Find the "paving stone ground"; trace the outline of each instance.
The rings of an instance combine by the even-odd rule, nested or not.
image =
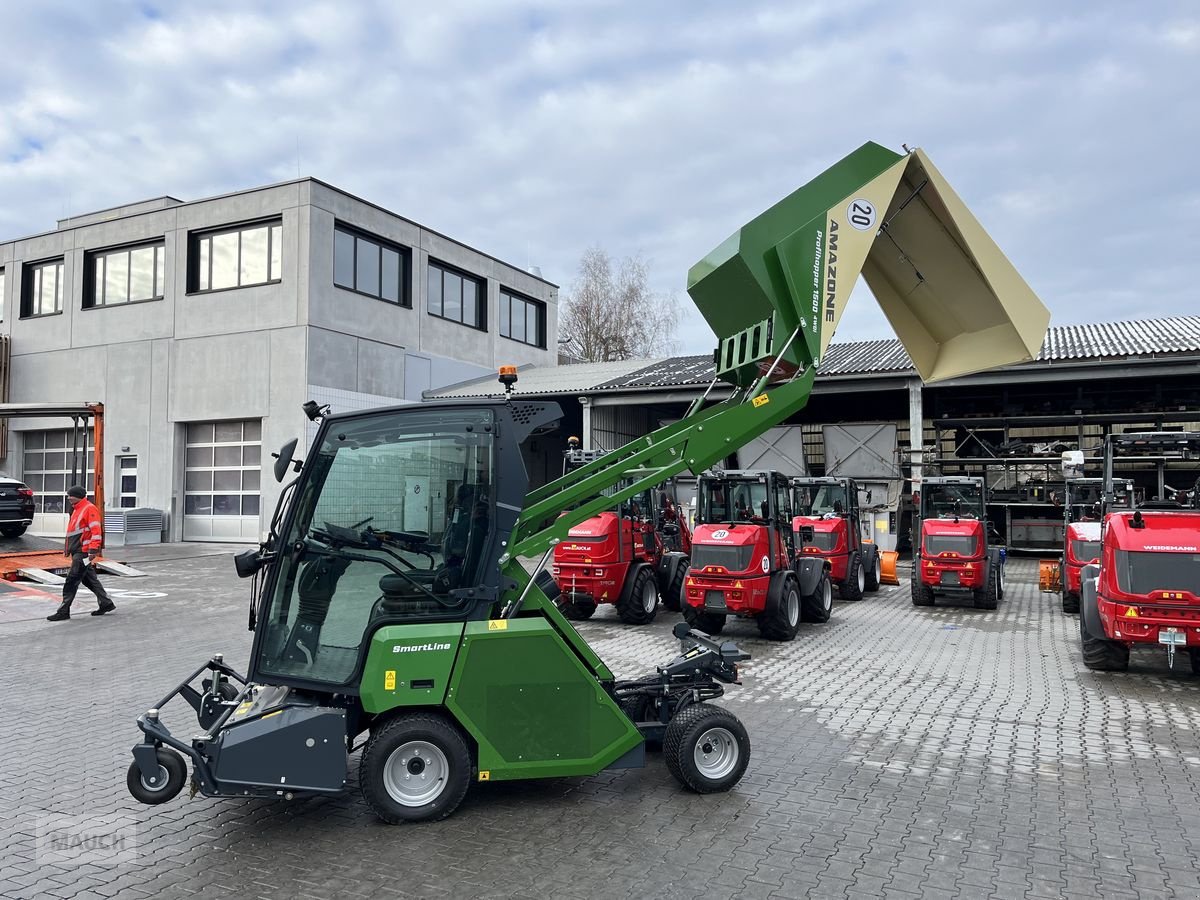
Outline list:
[[[250,649],[245,624],[249,585],[234,578],[229,548],[175,545],[122,553],[150,574],[144,579],[117,581],[119,612],[99,620],[79,613],[69,623],[46,623],[54,601],[27,591],[0,593],[0,891],[3,897],[538,897],[542,898],[675,897],[1151,898],[1200,896],[1200,684],[1182,655],[1171,671],[1163,653],[1135,653],[1129,674],[1090,673],[1079,662],[1076,618],[1062,616],[1055,597],[1038,593],[1034,560],[1010,560],[1008,594],[996,612],[955,606],[912,607],[906,586],[885,589],[860,603],[838,603],[828,625],[806,625],[788,645],[761,641],[752,622],[733,621],[725,633],[755,655],[743,679],[723,700],[749,727],[754,751],[745,779],[729,794],[702,797],[682,792],[656,756],[645,769],[539,782],[476,785],[452,819],[427,826],[381,825],[357,796],[294,802],[179,798],[159,808],[138,805],[123,786],[137,715],[214,651],[241,667]],[[38,856],[37,828],[56,815],[136,827],[135,865],[70,864]],[[626,627],[605,608],[580,628],[618,675],[641,674],[675,653],[670,613],[645,628]],[[185,736],[193,728],[182,707],[173,718]]]

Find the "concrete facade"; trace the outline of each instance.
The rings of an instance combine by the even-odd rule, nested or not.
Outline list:
[[[0,330],[11,340],[10,402],[104,402],[107,507],[117,506],[121,457],[129,457],[137,474],[136,505],[168,512],[167,538],[257,540],[273,510],[278,487],[270,473],[270,452],[292,437],[311,434],[300,404],[318,394],[337,411],[389,402],[419,401],[423,391],[495,371],[497,364],[556,364],[557,286],[315,179],[300,180],[188,203],[166,197],[60,221],[56,231],[0,244],[0,269],[4,270]],[[249,515],[226,515],[190,516],[185,529],[188,423],[243,423],[246,435],[260,434],[258,511]],[[196,235],[232,226],[252,227],[269,222],[282,223],[279,277],[250,286],[202,291],[188,273],[196,264]],[[165,259],[163,296],[152,300],[85,307],[86,271],[96,251],[160,242]],[[334,284],[335,225],[409,252],[404,290],[409,308]],[[434,316],[428,308],[427,269],[430,259],[476,277],[485,285],[484,326],[477,328]],[[500,336],[498,302],[502,288],[544,305],[544,349]],[[70,428],[68,420],[12,419],[5,472],[24,479],[27,461],[37,480],[37,444],[46,430]],[[35,263],[62,259],[62,311],[47,315],[23,315],[22,296]],[[63,518],[50,502],[34,521],[34,532],[60,532]],[[33,489],[50,497],[59,486],[58,476],[48,476]],[[240,496],[254,489],[252,474],[245,475]]]

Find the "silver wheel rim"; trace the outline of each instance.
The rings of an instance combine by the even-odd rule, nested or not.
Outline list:
[[[874,567],[875,571],[875,583],[878,584],[881,582],[881,561],[877,554],[875,559],[875,563]]]
[[[694,761],[697,769],[704,777],[713,780],[721,779],[733,771],[738,764],[740,753],[736,738],[726,727],[715,727],[707,730],[699,738],[694,747]]]
[[[145,790],[152,792],[158,792],[164,790],[169,780],[169,774],[164,766],[159,765],[156,773],[157,783],[153,783],[149,782],[144,774],[140,775],[140,783]]]
[[[643,606],[646,613],[648,614],[654,611],[658,603],[658,599],[656,587],[652,579],[647,579],[643,592]]]
[[[405,743],[391,753],[384,766],[383,777],[385,789],[393,800],[406,807],[420,807],[436,800],[445,788],[449,772],[449,763],[443,751],[431,742],[418,740]]]
[[[860,564],[857,569],[856,579],[857,589],[860,594],[865,590],[865,572],[864,567]]]
[[[789,587],[785,602],[786,604],[785,611],[789,627],[796,626],[799,620],[800,600],[798,592],[795,587]]]
[[[831,611],[832,607],[832,587],[829,581],[827,579],[823,581],[822,596],[822,603],[823,609],[827,612]]]

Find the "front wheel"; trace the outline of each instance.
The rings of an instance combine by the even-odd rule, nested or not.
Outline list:
[[[616,605],[617,612],[621,620],[627,624],[644,625],[653,621],[656,615],[659,598],[657,585],[651,566],[643,565],[637,569],[632,578],[628,578]]]
[[[919,561],[914,561],[914,570],[911,581],[911,598],[913,606],[933,606],[935,599],[933,589],[921,580],[919,572]]]
[[[686,557],[679,562],[676,568],[675,573],[662,599],[665,609],[674,612],[680,612],[683,601],[683,594],[690,563]]]
[[[1067,591],[1064,587],[1062,595],[1062,610],[1064,614],[1078,614],[1080,611],[1080,599],[1079,594]]]
[[[594,613],[597,607],[596,603],[590,599],[578,600],[571,599],[571,595],[563,594],[555,602],[559,609],[568,620],[581,621],[589,619]]]
[[[801,608],[803,621],[814,623],[826,623],[830,620],[833,604],[832,585],[827,572],[823,572],[820,577],[814,590],[811,594],[803,597]]]
[[[673,718],[667,727],[664,742],[664,755],[669,771],[683,786],[698,793],[711,793],[729,790],[740,780],[749,762],[750,742],[745,728],[733,714],[720,707],[705,703],[696,703],[686,707]]]
[[[469,786],[472,763],[467,743],[458,729],[441,717],[423,713],[399,715],[374,731],[368,741],[360,763],[359,781],[364,798],[381,820],[391,824],[438,820],[449,816],[460,804]]]
[[[177,796],[185,784],[187,773],[186,763],[180,754],[169,748],[159,746],[156,751],[158,770],[148,778],[143,775],[136,761],[130,764],[127,774],[127,787],[131,795],[141,803],[155,805],[167,802]]]
[[[756,618],[761,636],[770,640],[791,641],[797,633],[801,615],[801,602],[799,585],[790,574],[781,581],[778,591],[769,590],[765,610]]]
[[[839,594],[841,599],[847,601],[861,601],[865,587],[865,576],[861,554],[856,551],[850,554],[847,563],[847,570],[845,579],[839,587]]]
[[[881,555],[877,549],[873,555],[873,562],[866,571],[865,580],[865,590],[869,592],[875,592],[879,590],[881,584],[882,574],[882,566]]]
[[[685,603],[682,608],[684,618],[690,628],[694,628],[712,636],[719,635],[723,629],[726,622],[726,615],[713,613],[707,613],[700,609]]]
[[[1092,637],[1088,631],[1082,615],[1080,622],[1081,651],[1084,664],[1088,669],[1096,671],[1124,671],[1128,670],[1129,648],[1122,643]]]

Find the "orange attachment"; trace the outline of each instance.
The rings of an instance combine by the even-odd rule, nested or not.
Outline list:
[[[1039,560],[1039,584],[1041,592],[1052,593],[1061,593],[1062,587],[1062,579],[1061,564],[1059,560]]]
[[[895,551],[880,551],[881,569],[881,584],[898,585],[900,584],[896,569],[897,562],[899,554]]]

